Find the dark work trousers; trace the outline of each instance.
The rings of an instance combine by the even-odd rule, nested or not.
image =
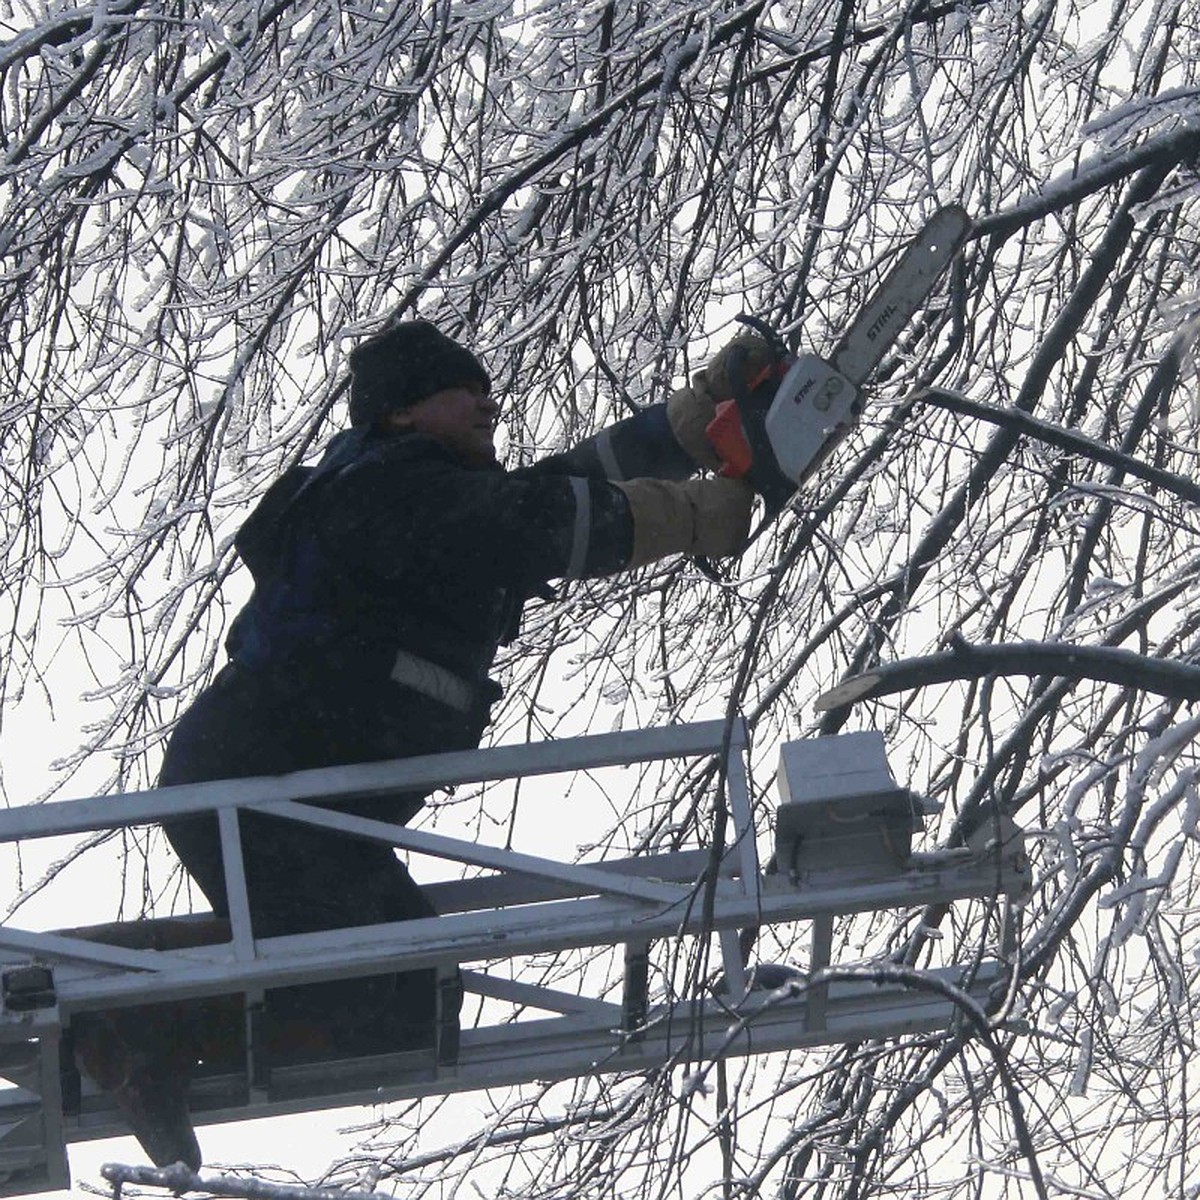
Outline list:
[[[387,706],[313,681],[262,676],[231,665],[224,668],[183,717],[170,738],[159,780],[160,786],[257,776],[478,746],[484,722],[478,715],[464,717],[422,696],[396,689]],[[252,927],[256,938],[312,932],[437,915],[390,846],[267,815],[242,811],[239,820]],[[434,970],[274,989],[266,997],[268,1030],[319,1028],[339,1055],[429,1043],[436,1011]],[[202,815],[164,822],[165,835],[218,915],[228,915],[217,821]],[[409,793],[324,805],[380,820],[405,823],[418,811],[425,796]]]

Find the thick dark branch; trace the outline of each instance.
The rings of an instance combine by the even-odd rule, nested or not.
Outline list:
[[[1157,486],[1191,503],[1200,504],[1200,486],[1183,476],[1149,465],[1130,455],[1116,450],[1094,439],[1051,423],[1043,421],[1015,408],[994,406],[974,401],[948,389],[932,388],[918,396],[919,400],[958,414],[981,419],[1010,429],[1076,455],[1081,455]]]
[[[991,237],[1002,238],[1054,212],[1074,209],[1086,197],[1127,178],[1148,166],[1172,168],[1200,155],[1200,131],[1191,126],[1149,140],[1140,146],[1083,166],[1065,177],[1050,181],[1039,192],[1004,212],[976,220],[973,235],[977,238]]]
[[[1200,666],[1152,658],[1112,647],[1087,647],[1064,643],[1027,642],[979,647],[957,639],[949,652],[879,666],[843,681],[817,698],[814,708],[819,712],[833,711],[899,692],[952,681],[975,680],[997,675],[1053,676],[1073,680],[1092,679],[1185,701],[1200,701]]]

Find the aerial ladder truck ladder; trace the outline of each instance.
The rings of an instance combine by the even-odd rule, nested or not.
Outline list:
[[[869,732],[790,742],[781,747],[772,863],[765,872],[759,862],[747,764],[747,735],[741,720],[697,723],[44,804],[0,812],[0,841],[9,842],[147,825],[186,813],[215,813],[220,825],[230,917],[166,917],[47,932],[0,925],[0,1197],[67,1187],[67,1144],[126,1132],[113,1102],[76,1071],[69,1049],[72,1020],[128,1006],[237,998],[246,1033],[241,1061],[196,1074],[188,1101],[198,1124],[675,1065],[696,1070],[717,1059],[948,1028],[957,1018],[954,991],[982,1004],[1005,978],[998,958],[923,970],[933,986],[915,988],[870,972],[828,974],[836,919],[864,912],[991,897],[1017,904],[1029,885],[1021,832],[1007,822],[967,847],[919,852],[912,845],[922,825],[920,800],[892,779],[880,734]],[[564,775],[665,759],[716,760],[724,776],[731,820],[726,845],[594,862],[567,862],[361,818],[313,803],[490,781]],[[267,939],[254,937],[241,862],[237,812],[254,809],[476,868],[472,876],[426,886],[439,917]],[[316,1063],[268,1061],[258,1023],[267,989],[431,967],[497,1018],[471,1028],[443,1019],[430,1048]],[[499,960],[600,946],[623,947],[623,993],[608,999],[544,987],[484,969]],[[656,941],[693,937],[713,939],[722,982],[694,996],[660,995],[648,967]],[[766,971],[745,961],[740,930],[771,925],[801,925],[810,938],[803,971]]]

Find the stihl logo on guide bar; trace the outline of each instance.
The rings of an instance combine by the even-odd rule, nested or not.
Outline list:
[[[875,341],[899,306],[892,302],[875,319],[866,331],[866,336],[869,341]]]

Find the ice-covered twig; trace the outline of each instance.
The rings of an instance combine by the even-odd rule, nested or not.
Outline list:
[[[113,1185],[114,1195],[118,1195],[124,1183],[168,1189],[177,1195],[187,1192],[205,1192],[213,1196],[242,1198],[246,1200],[378,1200],[378,1193],[274,1183],[252,1177],[217,1176],[202,1176],[180,1163],[162,1168],[106,1162],[99,1170],[103,1178]]]

